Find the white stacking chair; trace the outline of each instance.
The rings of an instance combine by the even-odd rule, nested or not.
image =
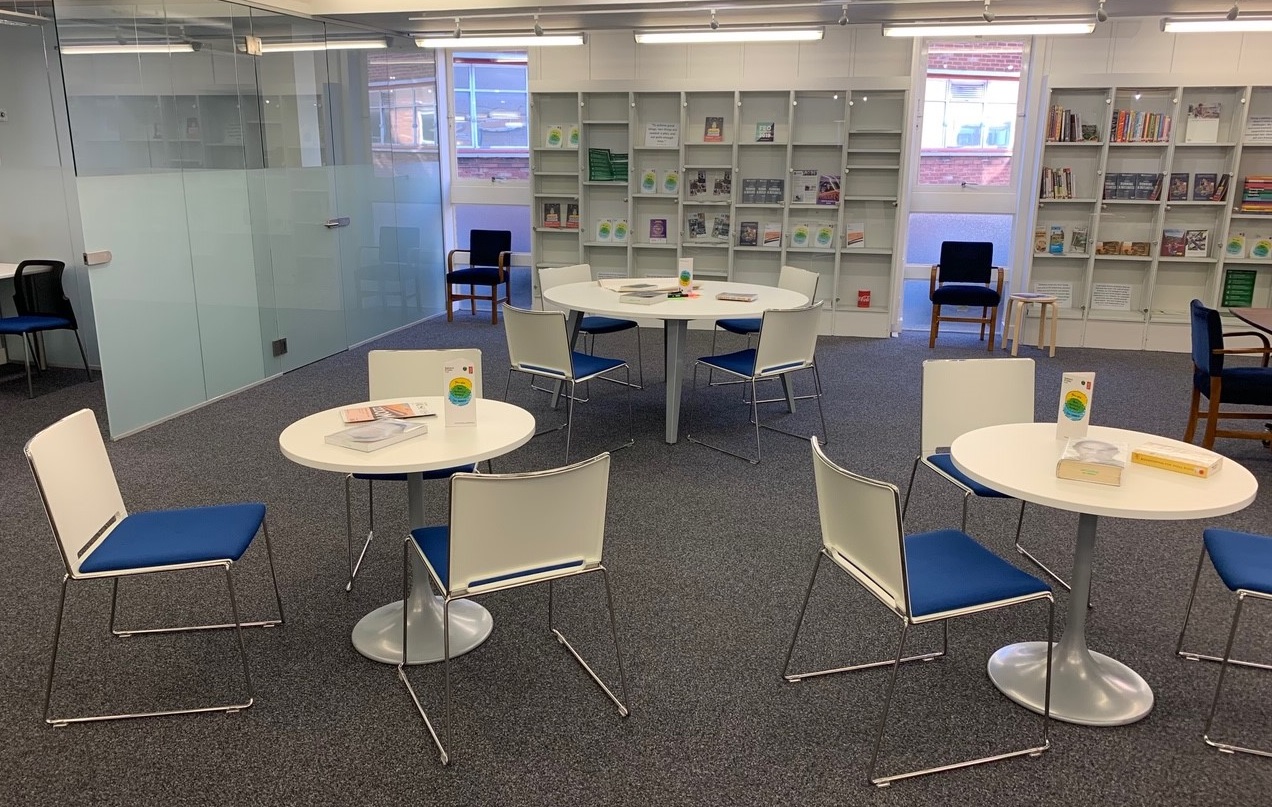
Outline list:
[[[85,408],[43,429],[24,448],[65,567],[57,611],[44,703],[44,719],[52,725],[217,711],[234,712],[250,707],[255,699],[241,629],[245,627],[271,627],[283,623],[283,612],[265,517],[264,503],[232,504],[130,514],[124,505],[94,412]],[[69,581],[106,580],[113,582],[109,628],[116,637],[235,628],[246,699],[219,705],[140,712],[53,718],[51,704]],[[229,623],[173,627],[116,629],[120,578],[196,569],[219,569],[225,572],[231,618]],[[263,533],[278,612],[278,618],[246,623],[240,619],[232,570],[258,533]]]
[[[924,466],[963,491],[960,529],[966,532],[969,502],[973,497],[1006,500],[1014,498],[970,479],[954,465],[949,449],[954,440],[964,433],[989,426],[1034,421],[1035,401],[1035,363],[1029,358],[988,358],[980,359],[926,360],[923,364],[922,410],[920,433],[921,450],[913,465],[902,509],[906,515],[918,468]],[[1021,500],[1014,540],[1014,547],[1066,590],[1071,589],[1067,582],[1027,550],[1020,541],[1026,502]]]
[[[789,383],[789,375],[802,370],[812,371],[815,391],[811,397],[816,398],[824,440],[827,432],[821,397],[821,385],[815,362],[815,352],[820,324],[821,302],[809,306],[793,309],[772,309],[764,312],[757,346],[730,353],[699,358],[694,366],[693,403],[689,409],[686,437],[690,441],[757,464],[761,461],[760,427],[803,439],[807,437],[760,422],[756,387],[757,382],[774,379]],[[710,371],[719,370],[750,384],[751,422],[754,426],[756,450],[753,457],[704,441],[692,434],[693,417],[696,412],[698,391],[698,368],[705,365]]]
[[[452,601],[540,583],[548,583],[548,628],[625,717],[630,713],[624,703],[627,696],[608,572],[602,563],[610,461],[608,452],[569,466],[538,472],[514,474],[456,474],[451,481],[451,516],[449,525],[414,529],[404,544],[404,603],[409,598],[411,584],[426,585],[424,580],[411,581],[409,573],[411,553],[416,553],[428,570],[430,581],[443,598],[444,708],[444,743],[408,677],[406,665],[398,664],[398,673],[438,749],[442,765],[449,764],[452,733],[452,706],[449,614]],[[615,648],[621,700],[582,657],[554,623],[553,584],[558,580],[599,572],[605,585],[611,632]],[[402,658],[409,658],[408,637],[404,621]]]
[[[595,350],[595,336],[634,330],[636,335],[638,382],[634,385],[638,389],[643,388],[643,355],[641,333],[638,323],[634,320],[589,314],[580,314],[578,330],[586,339],[585,352],[590,354]],[[558,286],[593,281],[591,264],[578,264],[566,266],[545,268],[539,270],[540,291],[545,292]],[[549,302],[545,302],[545,308],[553,310],[563,310]],[[615,383],[624,383],[614,379],[605,378]]]
[[[404,399],[445,395],[443,365],[456,360],[465,361],[473,367],[474,397],[482,398],[481,350],[476,349],[440,349],[436,350],[372,350],[368,355],[369,400]],[[344,589],[350,591],[375,533],[374,500],[375,482],[406,482],[407,474],[377,474],[353,473],[345,476],[344,487],[346,508],[347,550],[349,578]],[[353,512],[350,486],[355,479],[367,481],[368,530],[360,551],[354,557]],[[426,479],[447,479],[456,472],[474,470],[475,466],[469,465],[426,472],[422,475]]]
[[[1037,756],[1049,747],[1048,730],[1050,711],[1052,646],[1054,635],[1054,597],[1046,584],[995,555],[964,532],[950,529],[906,536],[902,525],[899,491],[895,486],[849,472],[829,460],[814,436],[811,441],[822,541],[783,667],[783,677],[790,682],[843,672],[886,667],[892,669],[867,773],[870,782],[882,788],[897,780],[1021,756]],[[1044,599],[1048,605],[1047,642],[1048,651],[1041,745],[887,776],[875,776],[899,669],[902,663],[934,660],[948,653],[948,620]],[[822,561],[826,559],[859,583],[903,623],[895,658],[805,673],[790,673],[790,664]],[[942,650],[903,657],[909,628],[939,622],[943,629]]]
[[[504,396],[507,401],[513,373],[519,372],[565,385],[566,417],[563,423],[553,428],[537,432],[535,436],[566,428],[565,462],[569,463],[569,455],[577,384],[603,377],[619,369],[624,370],[623,384],[627,387],[628,425],[628,440],[612,450],[628,447],[634,443],[631,398],[630,370],[624,361],[571,350],[565,315],[562,311],[533,311],[505,305],[505,329],[510,359],[510,368]]]
[[[814,303],[820,277],[820,273],[784,264],[780,269],[777,288],[794,291],[806,296],[809,304]],[[717,320],[713,329],[711,352],[716,354],[716,340],[721,330],[747,337],[747,347],[751,345],[751,338],[760,332],[763,317],[747,317],[745,318],[732,318]],[[712,382],[714,384],[735,384],[744,382],[736,380]],[[760,403],[770,403],[779,399],[760,400]],[[798,396],[799,400],[813,396]]]

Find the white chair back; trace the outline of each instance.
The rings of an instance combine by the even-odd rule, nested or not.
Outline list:
[[[892,485],[854,474],[836,465],[825,454],[814,436],[811,441],[823,547],[834,562],[855,578],[887,605],[903,616],[909,612],[898,488]]]
[[[100,539],[104,538],[127,514],[94,413],[89,409],[83,409],[48,426],[28,441],[24,450],[37,484],[50,524],[60,548],[68,574],[75,576],[83,559]]]
[[[809,366],[813,363],[820,322],[821,302],[808,306],[795,309],[772,309],[764,312],[757,350],[755,367],[757,376],[771,375]]]
[[[1035,406],[1035,362],[1028,358],[994,358],[990,359],[926,360],[923,365],[921,452],[924,457],[947,450],[957,436],[979,428],[1001,424],[1033,422]]]
[[[819,273],[792,266],[783,265],[780,270],[778,288],[797,292],[807,297],[809,304],[814,303],[820,277]]]
[[[584,282],[593,280],[592,272],[590,264],[579,264],[566,266],[545,268],[538,269],[540,292],[542,293],[558,286]],[[545,309],[554,310],[568,310],[563,307],[545,300],[543,304]]]
[[[551,470],[517,474],[458,474],[452,478],[449,582],[451,591],[466,589],[472,592],[509,585],[510,579],[526,582],[559,574],[563,568],[588,567],[601,563],[606,514],[610,455],[605,453],[572,465]]]
[[[372,350],[368,354],[369,394],[371,400],[445,395],[446,390],[443,375],[443,365],[457,359],[468,362],[474,367],[474,397],[482,398],[481,350],[475,349],[442,349],[438,350]]]
[[[516,308],[505,304],[505,331],[512,368],[526,372],[571,379],[573,373],[565,313],[558,311],[536,311]]]

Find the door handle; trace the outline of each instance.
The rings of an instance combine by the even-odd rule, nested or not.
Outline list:
[[[350,218],[346,216],[330,218],[322,224],[326,228],[331,229],[348,226],[350,223]]]

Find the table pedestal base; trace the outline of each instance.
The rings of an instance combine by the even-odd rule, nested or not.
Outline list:
[[[1051,718],[1084,725],[1105,726],[1126,725],[1140,720],[1151,711],[1155,699],[1150,687],[1140,675],[1124,664],[1108,656],[1088,650],[1085,646],[1067,647],[1063,641],[1054,646],[1052,675]],[[1044,710],[1046,643],[1034,641],[1010,645],[997,651],[988,662],[988,674],[995,685],[1010,699],[1041,715]]]

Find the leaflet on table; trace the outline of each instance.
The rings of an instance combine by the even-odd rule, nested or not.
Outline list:
[[[1063,373],[1057,421],[1057,438],[1080,438],[1086,436],[1090,418],[1090,411],[1093,395],[1094,373],[1090,372]]]
[[[640,277],[638,278],[603,278],[596,281],[599,286],[606,289],[622,293],[654,291],[663,292],[679,291],[679,277]],[[701,288],[701,282],[693,281],[693,289]]]
[[[356,425],[328,435],[324,438],[326,443],[363,452],[371,452],[427,433],[428,429],[427,424],[418,420],[383,419]]]
[[[359,423],[387,419],[426,417],[435,415],[424,402],[394,402],[385,404],[348,408],[341,411],[342,421],[346,423]]]
[[[444,401],[445,423],[447,427],[476,425],[477,417],[476,392],[475,388],[476,368],[470,361],[455,360],[443,364],[444,387],[446,391]]]

